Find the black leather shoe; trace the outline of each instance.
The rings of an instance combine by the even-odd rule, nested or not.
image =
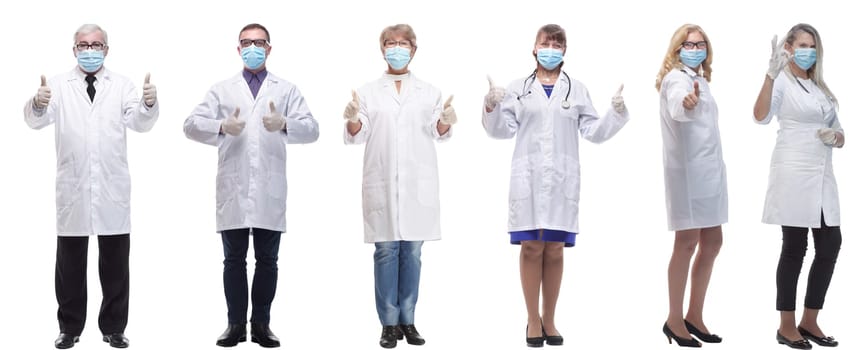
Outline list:
[[[804,339],[800,339],[793,341],[786,338],[777,331],[776,338],[779,344],[786,345],[790,347],[796,349],[811,349],[812,347],[808,341]]]
[[[672,343],[672,339],[674,338],[680,347],[701,347],[701,343],[697,340],[691,337],[686,338],[682,338],[675,335],[673,331],[671,330],[666,322],[664,321],[663,332],[667,337],[670,344]]]
[[[549,335],[545,333],[544,328],[543,331],[543,335],[545,338],[545,342],[547,345],[554,346],[558,346],[563,345],[563,337],[560,335]]]
[[[278,337],[274,335],[270,329],[268,324],[262,323],[251,323],[251,341],[258,344],[263,347],[269,348],[280,347],[280,342]]]
[[[838,346],[838,342],[834,338],[830,336],[822,337],[818,337],[803,328],[799,327],[798,328],[799,333],[805,338],[812,341],[818,345],[823,346],[830,347],[834,347]]]
[[[392,348],[396,347],[398,338],[403,338],[403,335],[398,327],[399,326],[383,326],[381,337],[379,341],[380,346],[384,348]]]
[[[528,347],[542,347],[545,340],[544,331],[543,332],[543,336],[539,337],[528,337],[527,335],[529,327],[530,326],[526,326],[526,342]]]
[[[245,342],[247,330],[246,329],[246,324],[229,324],[225,331],[221,334],[216,343],[217,346],[226,347],[231,347],[235,346],[240,342]]]
[[[407,343],[413,345],[421,345],[425,344],[425,340],[418,332],[413,323],[407,325],[400,325],[400,330],[403,336],[406,336]]]
[[[54,343],[56,348],[61,349],[65,349],[72,348],[79,340],[79,336],[74,336],[70,334],[64,333],[60,333]]]
[[[129,345],[129,340],[125,337],[123,333],[111,333],[113,334],[103,335],[103,341],[109,343],[110,346],[116,348],[127,348]]]
[[[718,343],[722,342],[722,338],[715,334],[704,333],[689,322],[685,319],[685,325],[689,333],[694,335],[702,341],[706,343]]]

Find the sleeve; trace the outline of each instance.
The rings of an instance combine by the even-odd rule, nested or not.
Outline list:
[[[629,119],[629,111],[625,111],[623,115],[616,113],[613,108],[609,108],[603,117],[599,117],[593,105],[587,89],[582,88],[584,102],[582,105],[579,113],[578,124],[579,131],[583,138],[594,143],[601,143],[609,139],[617,133],[626,123]],[[579,85],[574,81],[574,85]]]
[[[35,108],[33,100],[34,96],[28,99],[23,109],[25,122],[31,129],[41,129],[55,122],[58,108],[58,103],[61,98],[57,92],[58,90],[49,79],[48,84],[54,94],[50,100],[49,105],[44,108]]]
[[[286,124],[285,142],[288,144],[303,144],[315,142],[319,136],[319,130],[318,123],[314,118],[306,103],[304,98],[298,89],[293,86],[289,93],[287,107],[285,112],[287,125]]]
[[[368,136],[370,133],[370,129],[369,125],[370,121],[368,114],[368,97],[366,88],[356,90],[359,97],[359,110],[358,114],[361,124],[361,128],[355,135],[351,135],[347,129],[346,122],[343,125],[344,143],[348,145],[351,144],[363,144],[367,142]]]
[[[490,113],[486,113],[484,99],[482,106],[482,123],[485,130],[490,137],[497,139],[510,139],[516,134],[519,124],[517,120],[516,112],[520,102],[518,99],[519,94],[513,84],[507,91],[504,98]]]
[[[219,133],[221,126],[222,120],[225,116],[220,117],[220,105],[219,98],[217,94],[216,87],[212,87],[208,92],[202,102],[194,108],[193,112],[185,120],[183,129],[187,138],[199,142],[210,145],[217,146],[224,136]]]
[[[686,74],[680,74],[680,72],[673,74],[667,74],[664,78],[661,84],[661,94],[665,101],[666,105],[665,109],[669,117],[678,122],[688,122],[694,120],[699,112],[699,107],[692,110],[684,109],[683,104],[684,99],[693,89],[693,80]]]
[[[432,135],[433,139],[440,142],[446,141],[451,138],[454,125],[449,128],[445,134],[441,135],[440,134],[437,127],[441,115],[443,110],[443,105],[442,94],[439,92],[437,92],[437,98],[434,105],[433,112],[431,116],[427,126],[429,134]]]
[[[123,117],[124,125],[130,129],[137,132],[146,132],[151,130],[157,121],[159,113],[159,102],[157,102],[151,107],[147,107],[137,94],[134,84],[127,80],[123,88]]]
[[[786,87],[786,83],[783,79],[794,79],[786,74],[781,74],[774,80],[769,110],[768,114],[761,120],[755,120],[756,123],[761,124],[767,124],[773,119],[771,118],[779,113],[782,103]]]

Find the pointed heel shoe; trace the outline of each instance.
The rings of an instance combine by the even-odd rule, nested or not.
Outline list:
[[[669,328],[667,323],[664,322],[663,331],[667,338],[670,344],[672,343],[672,339],[675,339],[678,345],[682,347],[701,347],[701,343],[697,340],[691,337],[687,338],[682,338],[675,335],[673,331]]]
[[[545,336],[537,337],[529,337],[527,336],[529,328],[528,327],[530,326],[526,326],[526,342],[528,347],[542,347],[545,340]]]
[[[708,343],[722,343],[722,338],[715,334],[704,333],[696,327],[686,320],[685,321],[685,325],[689,333],[694,335],[698,338],[703,342]]]

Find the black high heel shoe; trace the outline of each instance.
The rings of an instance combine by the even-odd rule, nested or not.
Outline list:
[[[545,337],[545,342],[547,345],[554,346],[558,346],[563,345],[563,337],[560,335],[547,335],[545,331],[544,326],[542,330],[543,334],[544,339]]]
[[[542,347],[544,342],[546,338],[545,339],[544,329],[543,332],[543,336],[539,337],[529,337],[527,336],[529,328],[529,326],[526,326],[526,342],[528,347]]]
[[[670,344],[672,343],[672,339],[674,338],[679,346],[684,347],[701,347],[701,343],[697,340],[691,337],[687,338],[682,338],[675,335],[673,331],[669,328],[667,323],[664,321],[663,332],[667,337]]]
[[[722,338],[715,334],[704,333],[694,326],[689,322],[685,319],[685,325],[689,333],[694,335],[702,341],[708,343],[718,343],[722,342]]]
[[[820,337],[816,336],[803,328],[798,327],[798,331],[803,337],[816,343],[817,345],[829,347],[834,347],[838,346],[838,342],[832,336]]]

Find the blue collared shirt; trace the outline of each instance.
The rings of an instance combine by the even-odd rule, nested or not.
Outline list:
[[[256,97],[263,81],[264,81],[268,74],[266,68],[255,74],[245,69],[242,74],[249,87],[254,98]]]

